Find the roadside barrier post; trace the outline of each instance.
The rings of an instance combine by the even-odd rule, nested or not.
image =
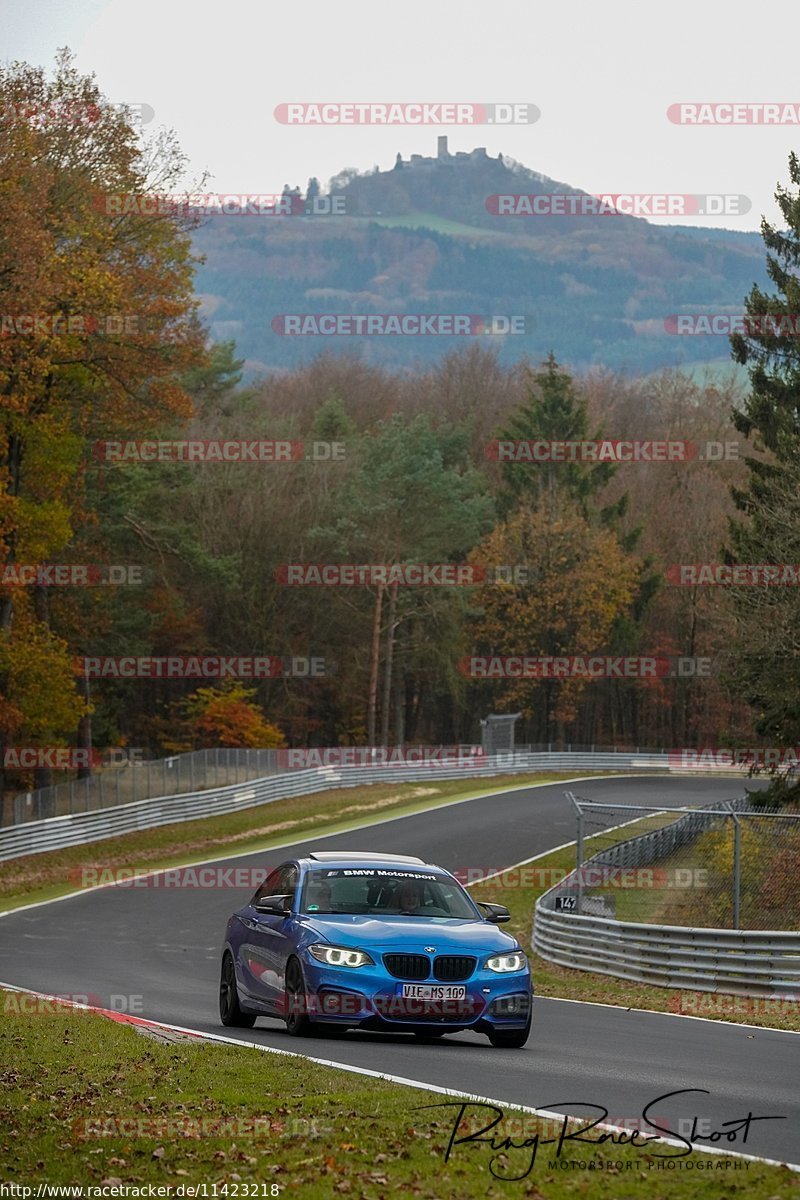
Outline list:
[[[582,877],[583,849],[583,812],[573,793],[567,792],[566,794],[576,809],[576,822],[577,826],[576,839],[576,862],[577,876],[576,913],[580,914],[582,910],[583,881]]]
[[[731,807],[731,814],[734,824],[734,846],[733,869],[733,913],[732,928],[737,931],[740,927],[741,866],[741,822]]]

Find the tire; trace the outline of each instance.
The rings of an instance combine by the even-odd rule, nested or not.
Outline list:
[[[496,1048],[520,1048],[524,1047],[530,1035],[532,1020],[532,1013],[525,1027],[521,1029],[499,1029],[489,1032],[488,1036],[492,1046]]]
[[[290,1036],[301,1037],[310,1036],[317,1031],[318,1026],[310,1020],[304,1010],[305,1005],[295,998],[305,996],[305,986],[301,967],[299,962],[295,957],[288,961],[286,972],[286,1013],[285,1022],[287,1031]]]
[[[252,1028],[256,1020],[256,1015],[244,1012],[240,1006],[236,982],[234,962],[230,952],[226,951],[222,963],[219,996],[219,1011],[221,1023],[227,1027]]]
[[[313,1029],[316,1035],[321,1037],[337,1039],[343,1037],[347,1032],[349,1027],[336,1024],[332,1022],[314,1022]]]

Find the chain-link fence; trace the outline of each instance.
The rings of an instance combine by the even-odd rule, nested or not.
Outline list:
[[[582,867],[554,900],[556,910],[642,923],[706,928],[792,931],[800,928],[800,810],[759,804],[753,795],[699,809],[660,810],[645,806],[603,804],[580,799],[567,792],[576,809],[576,867]]]

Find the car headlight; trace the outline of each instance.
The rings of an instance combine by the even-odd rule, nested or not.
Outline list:
[[[338,967],[348,967],[355,968],[367,965],[374,965],[374,960],[365,951],[334,945],[316,944],[309,947],[309,953],[317,960],[327,965]]]
[[[490,970],[499,973],[503,973],[516,972],[524,969],[527,962],[525,955],[520,952],[513,952],[513,953],[491,957],[486,960],[485,967]]]

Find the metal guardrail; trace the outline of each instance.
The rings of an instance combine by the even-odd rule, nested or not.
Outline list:
[[[541,896],[535,904],[532,947],[542,958],[562,966],[658,986],[756,996],[781,994],[800,998],[800,932],[698,928],[620,921],[607,917],[557,910],[557,899],[568,894],[574,896],[581,888],[580,873],[593,866],[635,866],[656,863],[702,828],[700,814],[690,813],[662,829],[625,840],[587,859],[582,866]],[[747,797],[721,805],[710,805],[708,811],[747,813],[750,807]]]
[[[6,795],[0,803],[0,827],[113,807],[141,800],[160,798],[238,784],[305,766],[335,765],[323,757],[325,750],[309,752],[320,756],[318,760],[289,766],[286,759],[295,751],[275,748],[234,748],[218,747],[177,754],[159,759],[142,759],[138,753],[119,749],[108,752],[109,759],[87,777],[68,780],[35,790]],[[645,747],[592,745],[539,743],[482,750],[483,754],[551,752],[576,752],[663,755],[667,752]],[[383,748],[373,748],[379,754]]]
[[[128,832],[228,813],[282,799],[342,787],[385,782],[410,782],[434,779],[477,778],[521,772],[599,771],[674,772],[681,769],[668,764],[667,754],[538,752],[507,754],[442,763],[379,766],[325,767],[291,771],[220,788],[142,800],[109,808],[54,817],[0,829],[0,861],[115,837]],[[741,775],[741,768],[731,768],[731,773]]]
[[[605,918],[551,912],[537,906],[532,948],[547,960],[563,966],[666,987],[757,996],[780,994],[800,998],[800,933],[776,933],[757,931],[738,931],[624,923]]]

